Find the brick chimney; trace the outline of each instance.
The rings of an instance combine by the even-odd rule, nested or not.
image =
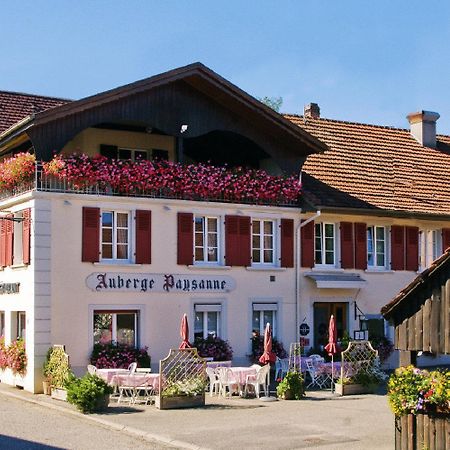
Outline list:
[[[311,118],[316,119],[320,118],[320,109],[318,104],[316,103],[310,103],[304,106],[304,118]]]
[[[410,130],[411,134],[422,146],[436,148],[436,122],[440,116],[437,112],[423,111],[424,110],[408,114],[407,118],[410,124]]]

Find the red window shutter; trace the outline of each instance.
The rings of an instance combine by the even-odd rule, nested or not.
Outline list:
[[[315,224],[313,220],[301,228],[301,267],[314,267],[314,246]]]
[[[0,267],[5,267],[6,265],[6,222],[8,222],[4,219],[0,219]]]
[[[179,212],[177,216],[178,220],[178,235],[177,258],[177,264],[182,265],[192,265],[193,263],[193,218],[193,213],[183,213]]]
[[[363,270],[367,269],[367,225],[364,223],[354,223],[354,234],[355,256],[355,268],[358,269]]]
[[[294,221],[291,219],[281,219],[280,230],[281,228],[281,267],[294,267]]]
[[[151,264],[151,211],[145,210],[136,210],[136,253],[135,260],[137,264]]]
[[[23,249],[23,264],[30,264],[30,250],[31,222],[30,224],[31,218],[31,210],[26,208],[23,212],[23,224],[22,231],[23,237],[22,235]]]
[[[82,262],[99,262],[100,246],[100,209],[91,207],[83,207],[82,222]]]
[[[251,263],[250,251],[251,245],[251,232],[250,234],[251,222],[250,217],[234,216],[225,216],[225,260],[227,265],[232,266],[249,266]]]
[[[340,234],[341,256],[341,267],[345,269],[350,269],[355,267],[354,262],[354,251],[353,247],[354,243],[353,234],[353,224],[349,222],[340,222]]]
[[[418,271],[418,264],[419,256],[418,251],[419,251],[418,247],[418,243],[419,231],[418,227],[412,227],[408,226],[406,229],[406,270],[414,271]]]
[[[14,222],[11,220],[6,220],[6,232],[5,255],[5,266],[9,266],[13,265],[13,250],[14,228]],[[13,215],[8,215],[7,217],[11,219],[15,216]]]
[[[393,225],[391,228],[391,270],[405,270],[405,232],[404,234],[405,228],[402,226],[397,226]]]
[[[446,228],[442,229],[442,247],[443,245],[442,251],[445,252],[450,246],[450,228]]]

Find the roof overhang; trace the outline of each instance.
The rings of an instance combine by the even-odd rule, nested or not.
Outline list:
[[[358,289],[364,287],[366,284],[366,280],[362,279],[359,274],[351,273],[320,273],[311,272],[303,274],[304,276],[313,280],[316,284],[317,288],[332,289]]]

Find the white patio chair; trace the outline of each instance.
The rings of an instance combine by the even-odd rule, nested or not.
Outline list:
[[[244,395],[247,396],[248,394],[248,390],[249,386],[252,386],[255,392],[256,397],[259,398],[260,388],[262,385],[265,396],[268,397],[269,395],[268,377],[270,369],[270,365],[268,364],[263,366],[258,370],[256,375],[247,375],[245,384]]]
[[[132,385],[134,384],[130,382],[123,385],[119,385],[118,389],[119,393],[118,402],[119,403],[126,398],[130,403],[134,403],[134,398],[136,395],[136,386]],[[136,372],[137,364],[138,363],[134,362],[128,366],[128,372],[129,370],[128,376],[133,376]]]
[[[219,394],[220,388],[220,383],[218,374],[216,370],[212,368],[208,367],[206,367],[206,372],[209,378],[209,388],[210,396],[212,396],[215,394]]]
[[[87,367],[87,370],[89,374],[94,375],[97,373],[97,367],[93,365],[89,364]]]
[[[227,396],[227,389],[230,396],[235,392],[240,393],[240,382],[230,369],[223,367],[219,367],[217,371],[219,382],[219,394],[225,397]]]
[[[318,372],[317,367],[317,363],[312,359],[308,358],[304,360],[306,365],[306,370],[311,380],[309,384],[306,387],[308,388],[312,386],[315,386],[321,389],[324,387],[324,383],[325,381],[321,374]]]
[[[283,379],[289,370],[289,358],[280,359],[278,356],[275,365],[275,378],[276,380],[281,379]]]

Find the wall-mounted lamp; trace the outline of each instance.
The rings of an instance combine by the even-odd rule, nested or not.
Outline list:
[[[187,124],[183,124],[182,126],[181,124],[180,133],[182,134],[188,130],[188,126]]]

